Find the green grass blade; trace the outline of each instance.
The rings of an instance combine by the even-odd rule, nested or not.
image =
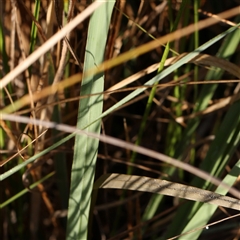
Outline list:
[[[212,176],[219,177],[222,172],[230,159],[233,153],[240,144],[240,116],[239,112],[240,106],[240,101],[237,101],[231,106],[224,119],[219,129],[216,134],[215,139],[212,143],[206,157],[203,162],[200,166],[200,169],[210,173]],[[166,236],[164,237],[168,238],[182,233],[183,230],[188,223],[196,214],[201,205],[197,202],[193,204],[189,202],[179,208]],[[194,178],[190,185],[205,189],[209,188],[210,184],[202,179]],[[188,217],[186,217],[186,212],[188,213]],[[181,224],[179,223],[179,219],[181,219]],[[206,217],[201,215],[204,219]]]
[[[188,144],[192,140],[192,135],[196,129],[200,121],[199,117],[190,121],[182,136],[181,135],[181,140],[178,145],[174,157],[179,159],[186,148]],[[239,30],[237,30],[227,35],[227,36],[217,56],[227,59],[234,53],[239,43],[238,37],[239,35]],[[209,102],[212,97],[217,86],[217,84],[212,84],[207,86],[203,86],[203,89],[197,101],[198,104],[195,110],[196,111],[202,110],[206,108]],[[154,195],[151,199],[145,211],[144,218],[145,221],[152,218],[157,210],[161,201],[162,201],[163,195]],[[219,69],[215,69],[208,72],[206,80],[215,79],[221,79],[221,74],[222,76],[223,71]],[[166,174],[171,175],[175,170],[175,168],[172,168],[172,170]],[[238,23],[239,17],[235,19]]]
[[[223,43],[216,56],[221,58],[228,59],[234,54],[236,50],[239,45],[239,39],[240,29],[235,29],[237,30],[233,32],[226,36]],[[176,152],[174,156],[176,158],[180,158],[186,147],[188,145],[192,135],[195,131],[201,119],[197,118],[193,118],[195,119],[190,120],[187,127],[184,132],[182,137],[182,141],[180,141],[176,149]],[[205,109],[208,105],[218,85],[216,84],[212,84],[207,86],[203,86],[195,106],[194,111],[197,112]],[[213,68],[215,69],[209,71],[206,76],[205,80],[217,79],[221,79],[223,72],[223,70],[218,68]],[[236,23],[240,21],[240,17],[239,16],[235,19]]]
[[[87,239],[88,231],[89,211],[90,207],[92,190],[95,171],[95,165],[97,156],[99,140],[95,139],[91,139],[86,136],[76,136],[74,150],[74,156],[72,168],[68,215],[67,234],[67,239]],[[85,53],[84,72],[97,66],[103,62],[104,58],[104,52],[111,16],[115,1],[108,1],[94,12],[91,18],[88,33],[88,39]],[[77,127],[81,129],[86,129],[86,131],[98,133],[100,132],[100,121],[97,121],[89,127],[88,125],[98,118],[102,111],[102,96],[96,96],[98,95],[81,100],[78,115],[78,122]],[[103,91],[104,78],[103,74],[97,74],[99,75],[89,77],[83,76],[81,95],[91,94]]]
[[[136,143],[138,145],[140,144],[143,133],[150,111],[157,88],[157,84],[158,84],[160,80],[156,82],[150,93],[145,111],[143,116],[143,120],[142,120],[140,129]],[[148,205],[147,206],[143,215],[142,220],[145,221],[151,218],[152,218],[158,207],[163,198],[163,195],[154,195],[150,200]],[[179,12],[176,19],[175,18],[174,24],[172,18],[170,18],[171,27],[171,31],[175,31],[176,30],[182,16],[186,7],[190,0],[186,0],[182,2]],[[168,56],[170,48],[170,44],[169,41],[166,45],[160,64],[158,70],[158,74],[162,72],[164,68],[164,64]],[[169,16],[172,16],[171,1],[168,1],[169,11]],[[135,151],[132,155],[131,162],[133,162],[136,157]]]
[[[37,28],[35,22],[32,22],[32,26],[30,36],[30,49],[29,53],[31,53],[35,50],[34,49],[36,42],[37,32]],[[35,1],[34,12],[34,16],[37,21],[38,21],[39,17],[40,7],[40,0],[36,0],[38,1]]]
[[[222,123],[222,130],[221,134],[217,133],[215,140],[211,145],[208,154],[200,168],[208,172],[217,177],[222,171],[230,157],[231,153],[234,149],[235,145],[233,143],[239,139],[239,136],[233,136],[234,132],[239,128],[238,123],[239,113],[234,113],[234,111],[238,112],[239,105],[237,108],[236,103],[231,108],[227,114],[225,119],[226,123]],[[200,206],[199,204],[187,203],[186,206],[181,207],[168,230],[166,237],[180,234],[182,231],[179,223],[179,219],[184,219],[181,220],[182,226],[182,230],[187,224],[187,222],[191,220],[197,210]],[[239,44],[239,28],[237,30],[229,34],[225,39],[222,45],[217,54],[217,56],[222,58],[227,59],[235,52]],[[182,141],[180,141],[178,146],[176,150],[175,157],[180,159],[186,148],[191,139],[192,134],[195,132],[201,120],[197,117],[189,121],[188,125],[183,134]],[[217,84],[212,84],[209,86],[203,86],[202,90],[198,98],[196,106],[194,111],[198,111],[202,110],[206,108],[214,93],[217,87]],[[206,77],[207,80],[216,79],[221,79],[222,73],[223,75],[223,70],[219,69],[215,69],[209,71]],[[204,187],[204,181],[200,181],[199,179],[195,179],[191,184],[191,185],[199,187],[205,188],[210,184],[206,183]],[[186,220],[186,210],[189,214],[189,220]],[[239,22],[240,18],[239,16],[234,20]],[[216,150],[216,146],[219,150],[217,154]],[[216,152],[214,156],[213,154],[214,150]],[[203,216],[202,214],[197,217]],[[236,110],[231,110],[233,108]],[[230,144],[228,143],[233,142]],[[219,148],[217,147],[222,146]]]
[[[4,208],[5,207],[9,204],[17,199],[27,193],[29,193],[29,190],[26,188],[24,189],[17,194],[10,198],[4,202],[0,204],[0,209]],[[43,182],[51,177],[56,173],[54,172],[52,172],[48,174],[42,178],[38,181],[34,183],[29,186],[29,189],[33,189],[39,184]]]
[[[211,46],[215,43],[236,30],[240,25],[240,23],[235,26],[230,28],[224,32],[218,35],[212,39],[202,45],[198,48],[193,51],[182,58],[174,64],[163,71],[144,84],[144,85],[151,86],[156,82],[160,81],[162,79],[191,60],[197,56],[202,52]],[[99,117],[96,121],[103,117],[108,116],[107,115],[131,100],[146,90],[145,88],[141,88],[136,90],[131,93],[114,105],[104,112]]]
[[[25,167],[30,163],[31,163],[36,160],[53,150],[60,146],[69,140],[76,135],[73,133],[62,139],[56,143],[49,147],[36,154],[25,161],[19,164],[7,171],[1,174],[0,175],[0,182],[9,177],[20,170],[21,169]]]
[[[199,228],[199,227],[207,225],[208,222],[211,217],[217,208],[219,206],[213,205],[204,204],[196,213],[192,218],[188,224],[181,233],[185,233],[195,228]],[[240,159],[231,170],[229,174],[222,181],[230,186],[234,184],[239,174],[240,168]],[[202,228],[200,231],[196,231],[192,233],[188,233],[188,234],[179,238],[183,240],[187,238],[192,239],[198,239],[199,236],[203,230]],[[218,187],[215,192],[222,195],[226,195],[228,190],[224,188]]]
[[[9,72],[8,57],[6,51],[5,44],[5,40],[4,36],[5,36],[3,24],[2,22],[3,20],[3,14],[0,18],[0,53],[2,56],[1,55],[3,62],[3,69],[5,74]],[[1,73],[0,72],[0,77],[3,77]]]

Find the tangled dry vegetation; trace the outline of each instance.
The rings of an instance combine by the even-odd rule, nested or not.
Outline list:
[[[153,83],[145,87],[143,92],[120,106],[103,118],[101,124],[101,133],[131,143],[135,143],[206,171],[222,180],[236,165],[240,157],[239,147],[240,135],[239,99],[240,57],[239,32],[234,32],[211,44],[198,55],[170,72],[153,87]],[[175,64],[189,53],[240,22],[240,17],[234,14],[226,19],[216,16],[220,13],[235,8],[239,5],[239,1],[218,0],[204,1],[151,0],[147,1],[133,0],[123,1],[117,0],[112,15],[104,56],[104,60],[110,60],[128,52],[127,61],[118,60],[114,67],[105,70],[104,86],[103,101],[103,113],[137,89],[143,89],[144,84],[170,66]],[[30,123],[22,123],[17,120],[17,115],[48,122],[51,121],[75,127],[78,120],[78,109],[81,99],[91,98],[91,94],[80,97],[82,74],[84,66],[89,19],[82,22],[64,39],[60,41],[7,84],[1,88],[1,113],[14,114],[16,121],[0,120],[1,127],[0,138],[1,167],[0,171],[2,175],[33,156],[39,154],[67,136],[66,132]],[[5,240],[10,239],[66,239],[67,235],[67,210],[71,179],[71,170],[75,138],[71,138],[5,179],[1,181],[0,193],[1,215],[0,238]],[[124,190],[100,189],[96,198],[88,234],[90,239],[168,239],[182,233],[184,227],[178,229],[177,224],[182,225],[180,210],[186,204],[186,200],[166,196],[156,200],[153,193]],[[0,2],[0,73],[1,79],[9,73],[17,66],[24,64],[29,55],[38,49],[65,24],[87,8],[91,1],[69,1],[75,3],[69,12],[65,6],[68,1],[36,0],[10,0]],[[117,173],[158,178],[203,188],[194,175],[148,156],[107,144],[102,141],[99,145],[95,175],[96,180],[105,173]],[[220,207],[209,216],[209,223],[214,223],[209,230],[203,232],[199,239],[240,239],[239,216],[234,217],[236,210]],[[171,37],[171,42],[152,47],[157,41],[145,47],[141,54],[137,51],[140,46],[166,35],[173,31],[182,29],[207,18],[218,20],[215,24],[204,23],[199,31],[192,26],[191,34],[175,35]],[[193,219],[189,207],[184,209],[186,218]],[[239,178],[231,184],[239,191]],[[214,191],[215,187],[209,184],[208,189]],[[169,47],[165,62],[163,55]],[[170,228],[177,230],[171,236]],[[130,55],[135,48],[137,55]],[[59,90],[51,88],[55,83]],[[204,224],[194,228],[205,228]]]

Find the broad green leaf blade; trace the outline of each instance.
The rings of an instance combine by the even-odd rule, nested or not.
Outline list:
[[[88,231],[89,212],[91,200],[92,189],[95,172],[95,166],[98,150],[99,140],[87,137],[88,136],[76,136],[74,150],[74,156],[72,168],[68,215],[67,234],[67,239],[87,239]],[[107,1],[94,12],[90,20],[87,44],[85,53],[84,72],[90,69],[97,68],[97,66],[103,62],[104,58],[104,53],[108,32],[111,16],[115,1]],[[78,120],[77,127],[80,129],[84,129],[88,132],[100,133],[100,120],[91,125],[90,124],[96,119],[98,119],[102,112],[102,95],[95,95],[81,100],[78,115]],[[85,95],[92,94],[103,91],[104,81],[104,77],[102,73],[95,76],[87,76],[83,73],[83,78],[81,91],[81,95]]]

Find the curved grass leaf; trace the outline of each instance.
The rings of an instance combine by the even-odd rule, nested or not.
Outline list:
[[[225,119],[222,123],[211,145],[207,155],[200,168],[210,173],[214,176],[219,177],[226,165],[232,153],[236,147],[236,144],[239,144],[239,124],[240,126],[239,117],[239,101],[232,105],[226,115]],[[174,236],[182,233],[182,231],[187,225],[198,211],[200,205],[198,204],[188,203],[181,207],[178,212],[168,230],[166,237]],[[236,31],[231,33],[226,38],[218,52],[217,56],[222,58],[227,59],[234,53],[239,43],[239,29]],[[190,120],[183,134],[182,139],[176,150],[175,157],[176,158],[180,159],[187,145],[200,122],[200,118],[196,117]],[[208,105],[209,101],[212,97],[217,87],[217,84],[213,84],[209,86],[204,86],[200,94],[194,111],[199,111],[205,109]],[[208,79],[220,79],[223,73],[222,69],[215,69],[209,71],[206,77]],[[206,189],[210,184],[195,178],[191,184],[200,188]],[[204,221],[206,216],[198,215],[198,217],[204,219],[198,221]],[[179,224],[179,219],[182,219],[181,224]],[[235,19],[239,22],[239,16]],[[186,219],[186,211],[189,213]]]
[[[217,206],[210,205],[204,204],[205,205],[201,206],[194,216],[192,217],[190,221],[183,230],[182,233],[183,234],[198,227],[207,225],[207,224],[209,220],[212,216],[217,208]],[[240,171],[240,160],[239,160],[223,180],[223,182],[231,186],[234,184],[239,175]],[[199,231],[195,231],[187,234],[187,237],[187,238],[191,239],[198,239],[198,238],[202,231],[202,229]],[[226,195],[227,193],[227,189],[224,189],[220,187],[218,187],[215,192],[222,195]],[[186,239],[186,236],[181,236],[183,237],[178,238],[183,240]],[[236,209],[240,211],[240,206]]]
[[[111,174],[106,174],[100,177],[96,182],[94,187],[95,189],[104,188],[121,189],[148,192],[166,195],[205,203],[229,208],[237,210],[240,210],[240,200],[222,195],[209,191],[204,190],[194,187],[172,182],[164,180],[147,177],[131,175],[121,174],[117,174],[113,173]],[[237,165],[235,169],[232,173],[236,173]],[[225,188],[224,190],[226,193],[227,191]],[[237,176],[235,175],[235,181]],[[231,182],[232,184],[235,182]]]
[[[240,106],[240,101],[237,101],[231,106],[224,119],[217,133],[216,134],[215,139],[210,146],[209,150],[206,157],[200,166],[200,169],[209,172],[212,176],[219,177],[230,160],[232,155],[236,149],[240,144],[240,116],[239,112]],[[199,203],[186,203],[178,210],[173,221],[168,230],[167,235],[163,238],[168,238],[177,235],[181,234],[183,230],[197,213],[201,206]],[[195,177],[191,183],[191,185],[198,187],[202,189],[209,189],[211,185],[208,181]],[[198,214],[198,218],[203,218],[202,222],[207,216],[199,215]],[[188,213],[187,218],[186,216],[186,212]],[[181,219],[181,222],[178,220]]]
[[[179,142],[176,148],[174,156],[175,158],[180,159],[184,153],[188,145],[192,138],[192,136],[200,122],[200,118],[195,117],[189,121],[186,128],[183,133]],[[236,29],[225,36],[224,42],[217,55],[218,58],[225,59],[227,60],[235,51],[239,43],[239,29]],[[217,84],[213,84],[204,86],[196,102],[196,106],[193,112],[197,112],[206,108],[215,91]],[[144,218],[142,219],[146,220],[151,219],[154,215],[158,208],[162,199],[162,196],[155,195],[150,201],[145,211]],[[207,73],[206,80],[217,79],[221,79],[221,77],[223,72],[222,68],[214,68]],[[170,234],[179,227],[179,222],[182,222],[181,218],[185,219],[186,209],[185,212],[183,210],[181,215],[177,222],[177,218],[175,218],[176,225],[169,229],[169,234]],[[175,170],[173,167],[167,174],[171,175]],[[239,68],[234,70],[237,74],[238,79],[239,77]],[[237,17],[235,21],[239,22],[239,17]],[[207,171],[211,171],[208,168]]]

